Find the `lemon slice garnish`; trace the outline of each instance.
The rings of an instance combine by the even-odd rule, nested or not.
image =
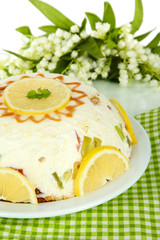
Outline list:
[[[26,203],[37,204],[37,200],[34,188],[33,187],[30,183],[22,174],[15,170],[10,168],[0,168],[0,199],[13,202],[16,203],[21,202]]]
[[[77,196],[82,196],[93,191],[97,189],[106,183],[107,179],[109,182],[117,177],[129,168],[129,164],[128,160],[117,148],[109,146],[101,146],[96,148],[95,148],[89,153],[85,156],[76,175],[74,188],[76,197]]]
[[[125,122],[126,123],[126,127],[130,136],[132,140],[132,144],[137,144],[137,140],[132,127],[130,120],[127,114],[121,105],[117,100],[112,98],[113,99],[109,99],[110,101],[113,105],[118,111]]]
[[[68,86],[63,83],[62,83],[57,80],[46,78],[40,78],[36,77],[34,78],[25,78],[21,80],[18,80],[10,84],[4,91],[4,101],[6,105],[10,110],[19,114],[25,114],[29,115],[38,114],[44,114],[53,112],[66,106],[69,101],[71,94],[71,90]],[[27,97],[29,92],[32,91],[36,91],[40,89],[50,91],[50,94],[46,97],[44,97],[40,99],[36,98],[32,99]]]

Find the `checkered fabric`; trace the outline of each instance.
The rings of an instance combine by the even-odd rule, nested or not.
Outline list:
[[[73,239],[77,240],[81,239],[92,240],[90,239],[119,240],[136,240],[140,239],[145,240],[156,240],[160,239],[160,108],[158,108],[146,113],[136,116],[136,119],[143,125],[150,137],[152,152],[151,160],[147,169],[141,178],[128,190],[116,198],[96,207],[80,212],[63,216],[59,216],[51,218],[29,219],[14,219],[0,218],[0,239],[28,240],[41,239],[60,239],[67,240]]]

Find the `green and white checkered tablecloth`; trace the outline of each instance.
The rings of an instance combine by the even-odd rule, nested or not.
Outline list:
[[[146,113],[136,116],[136,119],[143,125],[150,137],[152,152],[151,160],[147,169],[141,178],[128,190],[116,198],[96,207],[80,212],[63,216],[50,218],[28,219],[14,219],[0,218],[0,239],[28,240],[41,239],[58,239],[68,240],[72,239],[79,240],[84,239],[89,240],[93,239],[116,240],[136,240],[140,239],[145,240],[156,240],[160,239],[160,108],[158,108]]]

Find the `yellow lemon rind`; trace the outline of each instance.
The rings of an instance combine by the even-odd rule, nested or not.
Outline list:
[[[108,100],[110,100],[110,101],[116,109],[117,109],[124,120],[126,124],[126,127],[129,133],[132,140],[132,144],[135,145],[133,144],[137,144],[137,140],[133,130],[133,128],[131,124],[131,122],[127,114],[121,105],[116,99],[112,98]]]
[[[30,201],[29,203],[37,205],[38,203],[35,191],[33,187],[30,182],[26,179],[26,177],[24,176],[16,170],[11,168],[5,167],[0,167],[0,175],[3,174],[8,174],[6,173],[12,174],[18,178],[19,178],[19,179],[22,183],[22,185],[26,186],[29,191],[30,195]],[[4,200],[10,201],[10,199],[6,199]],[[0,198],[2,197],[1,195]],[[16,203],[18,203],[17,201]]]
[[[115,152],[121,156],[125,162],[126,166],[126,170],[129,169],[130,166],[129,165],[128,159],[126,158],[124,154],[122,154],[120,150],[119,151],[116,147],[110,146],[100,146],[95,148],[90,152],[83,158],[79,169],[78,170],[75,180],[74,187],[75,195],[78,197],[80,197],[84,195],[83,191],[82,184],[87,174],[87,172],[90,166],[91,166],[95,159],[97,159],[98,155],[101,155],[101,153],[113,152],[115,153]],[[106,177],[107,179],[107,176]]]

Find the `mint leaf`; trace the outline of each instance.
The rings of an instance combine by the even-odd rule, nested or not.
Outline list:
[[[73,22],[64,15],[59,11],[55,8],[48,4],[42,1],[36,0],[29,0],[34,6],[48,18],[51,22],[55,24],[56,27],[64,29],[69,31],[71,26],[76,24]]]
[[[43,98],[47,98],[51,93],[48,89],[44,89],[42,90],[41,88],[41,93],[43,97]]]
[[[27,97],[27,98],[32,99],[36,98],[37,93],[36,92],[35,90],[32,90],[28,92]]]
[[[131,24],[132,26],[132,28],[131,33],[134,34],[140,27],[143,21],[143,9],[142,0],[135,0],[135,9],[134,18]]]
[[[116,28],[115,27],[115,22],[116,22],[114,13],[112,8],[109,2],[105,2],[104,5],[104,11],[103,18],[103,22],[109,23],[110,25],[110,29]]]
[[[40,99],[49,97],[51,93],[48,89],[43,89],[39,88],[37,91],[37,92],[34,90],[29,91],[26,97],[30,99],[36,99],[36,98],[40,100]]]
[[[90,25],[93,31],[94,30],[95,30],[96,21],[97,22],[102,22],[100,18],[96,15],[92,13],[87,12],[85,13],[90,23]]]

